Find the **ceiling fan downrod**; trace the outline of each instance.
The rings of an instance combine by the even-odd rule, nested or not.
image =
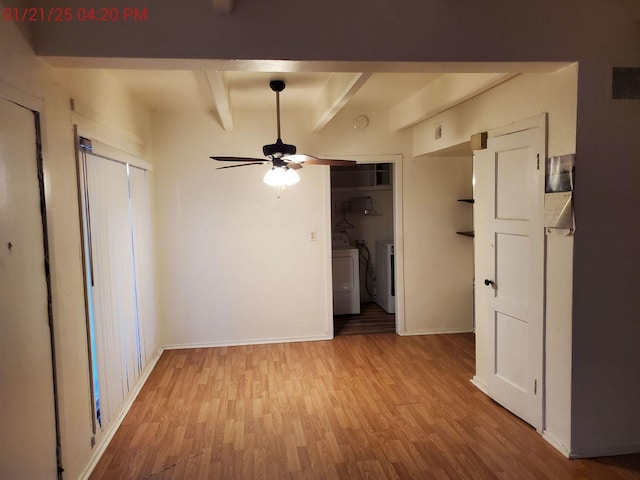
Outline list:
[[[280,92],[284,90],[285,86],[285,82],[281,80],[272,80],[269,84],[271,89],[276,93],[276,103],[277,125],[277,139],[275,143],[263,146],[263,153],[266,157],[273,158],[280,158],[289,155],[294,155],[296,152],[296,147],[293,145],[284,144],[281,139],[280,107],[280,103],[279,96]]]
[[[281,80],[272,80],[269,85],[272,90],[276,93],[276,102],[277,124],[277,139],[281,141],[281,135],[280,114],[280,102],[279,98],[280,92],[284,90],[285,86],[285,82]]]

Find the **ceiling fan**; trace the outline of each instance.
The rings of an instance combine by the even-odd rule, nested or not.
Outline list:
[[[264,182],[271,186],[283,187],[293,185],[299,181],[299,176],[295,170],[302,168],[303,164],[310,165],[349,166],[356,163],[355,161],[327,159],[322,159],[304,154],[297,154],[295,145],[286,144],[281,141],[280,113],[280,101],[279,96],[285,87],[285,82],[281,80],[271,80],[269,86],[276,94],[277,132],[277,139],[275,143],[264,145],[263,150],[264,159],[247,157],[210,156],[211,159],[224,162],[235,162],[239,164],[220,167],[216,169],[223,169],[271,163],[273,167],[265,174]]]

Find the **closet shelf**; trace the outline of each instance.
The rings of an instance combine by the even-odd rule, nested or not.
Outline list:
[[[474,231],[456,231],[457,234],[469,237],[474,237]],[[461,198],[456,201],[470,204],[474,204],[475,202],[473,198]]]

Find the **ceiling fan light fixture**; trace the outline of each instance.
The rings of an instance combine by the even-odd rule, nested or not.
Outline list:
[[[279,187],[291,186],[299,182],[300,178],[296,171],[285,167],[273,167],[267,171],[263,179],[264,183],[270,186]]]

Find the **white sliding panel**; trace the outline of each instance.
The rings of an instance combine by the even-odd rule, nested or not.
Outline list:
[[[140,343],[143,368],[153,355],[157,348],[155,325],[155,317],[151,236],[149,197],[147,171],[129,165],[129,176],[131,211],[131,225],[133,236],[133,243],[135,264],[136,296],[141,339]]]
[[[137,321],[132,233],[127,168],[125,164],[86,154],[86,166],[93,281],[92,293],[100,394],[100,414],[103,428],[111,423],[129,391],[133,386],[142,368],[139,345],[140,334]]]

